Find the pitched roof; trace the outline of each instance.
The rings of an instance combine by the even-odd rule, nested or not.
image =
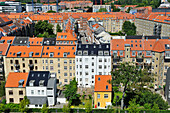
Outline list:
[[[109,82],[107,81],[112,79],[111,75],[96,75],[95,78],[95,87],[94,91],[112,91],[112,85],[108,83]],[[108,89],[106,89],[106,86],[108,86]]]
[[[56,40],[59,41],[76,41],[78,39],[74,36],[73,35],[73,34],[69,32],[59,32],[58,31]],[[74,34],[75,34],[75,33],[74,32]]]
[[[28,75],[28,73],[20,73],[10,72],[7,79],[5,87],[18,87],[19,86],[19,82],[20,80],[24,80],[23,88],[24,87],[25,87],[27,81]]]
[[[50,53],[53,53],[53,57],[57,58],[61,58],[65,56],[62,54],[67,53],[67,58],[74,58],[75,57],[76,47],[77,46],[44,46],[43,50],[42,57],[50,57]]]
[[[30,57],[30,55],[33,57],[41,57],[42,48],[44,47],[41,46],[10,46],[10,48],[8,52],[7,57],[17,57],[17,53],[19,53],[20,57]]]
[[[4,40],[4,44],[7,44],[9,39],[10,43],[11,44],[12,44],[14,40],[15,36],[2,36],[0,40]]]
[[[10,44],[0,44],[0,55],[1,55],[5,56],[7,52],[9,45]]]
[[[29,38],[29,45],[32,45],[30,46],[35,45],[42,45],[43,41],[43,38]]]

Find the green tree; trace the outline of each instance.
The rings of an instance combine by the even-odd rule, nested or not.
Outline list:
[[[28,109],[27,106],[29,103],[29,101],[25,95],[24,98],[20,103],[19,106],[19,111],[22,112],[27,112]]]
[[[106,8],[100,8],[98,12],[108,12]]]
[[[117,6],[114,6],[114,3],[111,3],[112,12],[119,12],[121,10],[115,7]]]
[[[69,113],[70,111],[70,105],[63,105],[62,111],[65,113]]]
[[[41,110],[41,113],[49,113],[49,110],[46,104],[43,104],[43,106]]]
[[[75,100],[79,98],[79,95],[77,93],[77,83],[75,79],[75,78],[71,81],[69,82],[71,83],[65,86],[66,89],[63,93],[65,94],[65,98],[68,100],[70,105],[72,105],[74,101]]]
[[[123,24],[122,28],[123,32],[124,32],[128,35],[135,35],[136,33],[136,28],[135,24],[130,22],[131,21],[125,21]]]
[[[0,104],[0,113],[5,111],[5,105],[4,104]]]
[[[151,109],[151,104],[147,103],[144,104],[144,109]]]
[[[48,13],[56,13],[56,11],[50,10],[48,11],[46,12]]]
[[[92,110],[92,105],[91,101],[87,101],[85,104],[85,109],[86,113],[90,113]]]
[[[152,111],[155,113],[159,113],[159,109],[158,104],[157,105],[154,101],[154,104],[152,108]]]
[[[109,106],[111,105],[107,106],[107,113],[115,113],[115,111],[113,107],[114,106]]]
[[[132,8],[133,7],[128,7],[127,11],[125,12],[128,13],[129,13]]]
[[[139,113],[140,111],[139,106],[140,108],[140,105],[136,103],[136,99],[134,99],[128,103],[131,105],[128,106],[128,110],[129,112],[127,113]]]
[[[135,83],[136,85],[139,81],[139,79],[144,75],[140,73],[142,73],[142,70],[139,70],[138,67],[134,66],[133,64],[127,63],[122,63],[118,68],[117,70],[113,71],[112,72],[112,79],[113,77],[112,81],[108,81],[110,82],[114,85],[118,85],[122,83],[124,87],[122,98],[121,104],[121,108],[123,109],[124,103],[124,97],[127,90],[127,87],[134,86]]]
[[[56,28],[56,32],[62,32],[61,28],[59,24],[57,24]]]
[[[0,87],[0,97],[5,96],[5,82],[2,81]]]

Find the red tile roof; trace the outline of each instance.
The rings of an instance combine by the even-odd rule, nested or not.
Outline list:
[[[29,38],[29,45],[33,46],[34,45],[42,45],[43,39],[44,38]]]
[[[10,72],[7,79],[5,87],[7,88],[8,87],[18,87],[19,86],[19,82],[20,80],[24,80],[23,88],[24,87],[25,87],[27,81],[28,73],[20,73]]]
[[[30,47],[26,46],[10,46],[10,48],[8,52],[7,57],[17,57],[17,53],[20,52],[21,52],[20,58],[21,57],[29,57],[29,53],[30,55],[32,52],[32,57],[41,57],[42,48],[44,47],[40,46],[28,46]]]
[[[9,44],[12,44],[15,37],[16,36],[2,36],[0,40],[5,40],[4,43],[7,44],[7,41],[10,40],[11,40],[11,43]]]
[[[111,75],[96,75],[95,78],[95,86],[94,90],[95,92],[98,91],[102,91],[100,92],[105,91],[112,91],[112,85],[108,83],[109,82],[107,81],[112,79]],[[106,85],[108,85],[108,89],[106,89]],[[100,77],[100,81],[99,79]]]
[[[44,46],[43,51],[42,57],[48,57],[46,58],[50,57],[50,53],[54,53],[54,56],[53,57],[57,58],[61,58],[65,56],[62,54],[67,53],[67,58],[75,58],[76,46]]]
[[[73,35],[73,34],[69,32],[57,32],[57,36],[56,40],[59,41],[76,41],[78,39],[74,36]],[[76,35],[75,32],[74,35]],[[63,38],[60,37],[63,36]],[[73,32],[74,32],[74,31],[73,30]],[[66,37],[65,38],[65,36],[66,36]]]
[[[0,55],[1,55],[5,56],[7,52],[9,45],[10,44],[0,44]],[[1,54],[1,52],[2,52],[2,53]]]

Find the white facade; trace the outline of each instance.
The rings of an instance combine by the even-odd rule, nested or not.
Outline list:
[[[26,96],[32,96],[30,97],[34,96],[38,97],[36,96],[40,97],[38,96],[44,97],[42,96],[47,97],[47,87],[26,87]]]
[[[76,79],[78,83],[78,87],[89,87],[94,86],[95,82],[95,75],[110,75],[111,69],[111,56],[76,56]]]
[[[20,2],[12,2],[8,1],[4,3],[7,5],[1,5],[0,8],[0,13],[4,12],[13,13],[18,13],[22,12],[22,7]]]
[[[42,4],[38,3],[34,4],[34,5],[32,8],[32,4],[26,4],[26,12],[30,12],[34,11],[36,13],[38,11],[42,11]],[[34,10],[33,8],[34,7]]]
[[[93,5],[93,12],[98,12],[100,10],[98,9],[104,8],[108,11],[106,12],[111,12],[111,5]]]

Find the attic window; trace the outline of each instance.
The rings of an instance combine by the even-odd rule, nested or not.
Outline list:
[[[67,57],[67,53],[65,52],[63,55],[63,57]]]
[[[61,47],[58,48],[61,49]]]
[[[29,55],[29,57],[32,57],[33,56],[33,52],[30,52]]]
[[[106,48],[109,48],[109,45],[106,45]]]
[[[50,54],[50,57],[53,57],[54,55],[54,53],[52,51]]]
[[[45,77],[45,74],[43,74],[43,77]]]
[[[13,57],[15,54],[16,53],[13,53]]]
[[[65,35],[64,37],[66,40],[67,36],[67,35]]]
[[[152,47],[152,45],[149,46]]]
[[[59,51],[58,54],[59,55],[60,55]]]
[[[57,37],[60,38],[60,36]]]
[[[100,81],[100,77],[98,77],[98,81]]]
[[[99,48],[101,48],[101,45],[99,45]]]
[[[35,55],[39,55],[39,53],[35,53]]]
[[[44,86],[44,80],[40,80],[39,82],[39,86]]]
[[[49,47],[47,47],[47,50],[49,50]]]
[[[38,77],[40,77],[40,74],[38,74]]]
[[[118,43],[117,46],[118,48]]]
[[[48,55],[48,52],[46,52],[46,55]]]
[[[61,40],[63,37],[63,35],[61,35]]]
[[[29,82],[29,86],[34,86],[34,84],[35,80],[32,80]]]
[[[72,47],[72,50],[74,50],[74,47]]]
[[[86,48],[88,48],[88,45],[86,45]]]
[[[106,90],[108,90],[108,85],[106,85]]]
[[[2,54],[2,51],[0,51],[0,54]]]

